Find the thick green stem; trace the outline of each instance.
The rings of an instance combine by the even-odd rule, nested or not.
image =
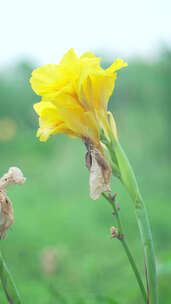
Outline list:
[[[124,234],[123,229],[118,211],[115,204],[115,201],[113,201],[105,194],[102,195],[105,197],[105,198],[111,205],[114,211],[118,227],[119,233],[121,237],[119,239],[124,249],[129,260],[131,266],[136,277],[138,285],[139,285],[142,295],[146,304],[148,303],[147,295],[140,275],[138,269],[136,265],[133,257],[130,251],[126,241],[125,239],[125,235]]]
[[[152,239],[152,235],[148,217],[145,205],[140,193],[136,179],[134,173],[126,156],[119,143],[112,139],[112,142],[108,146],[112,159],[114,154],[117,160],[117,165],[119,169],[121,174],[120,179],[130,195],[133,201],[135,209],[136,216],[139,228],[143,246],[145,255],[145,261],[147,268],[147,273],[149,292],[149,298],[150,304],[158,304],[158,297],[157,278],[155,258],[154,248]]]
[[[1,251],[0,254],[0,278],[2,285],[3,288],[6,295],[7,299],[10,304],[21,304],[21,300],[15,285],[13,280],[10,274],[6,264],[2,256]]]

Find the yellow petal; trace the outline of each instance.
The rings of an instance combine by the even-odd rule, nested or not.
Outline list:
[[[96,120],[94,114],[90,111],[85,111],[84,107],[73,97],[68,95],[62,94],[55,100],[54,104],[59,112],[60,116],[65,122],[66,127],[71,130],[79,136],[77,137],[85,137],[83,136],[91,137],[93,141],[97,141],[99,138],[99,128]]]
[[[66,53],[65,53],[61,61],[60,62],[61,65],[69,65],[75,63],[79,62],[78,61],[78,58],[76,54],[75,53],[73,48],[72,48]]]
[[[84,54],[80,56],[80,59],[86,59],[84,58],[92,59],[96,59],[96,61],[100,62],[101,60],[101,58],[100,57],[96,57],[93,52],[84,52],[86,53],[82,53]]]
[[[61,90],[68,90],[72,92],[72,82],[76,75],[74,71],[74,70],[71,69],[63,66],[51,64],[47,64],[49,65],[44,65],[41,67],[33,71],[32,76],[30,80],[33,90],[39,95],[44,97],[49,100],[52,100],[55,96],[59,94]]]
[[[112,73],[118,70],[123,68],[124,67],[128,66],[128,64],[121,59],[117,58],[119,59],[116,59],[114,63],[108,68],[104,71],[107,71],[105,72]]]
[[[51,120],[56,120],[54,121],[58,120],[61,121],[59,114],[55,105],[50,102],[40,102],[33,105],[34,109],[38,115],[44,118],[50,117]]]
[[[110,143],[110,127],[108,122],[107,113],[106,111],[102,110],[96,110],[95,112],[97,119],[97,120],[99,123],[100,127],[104,132],[105,136]]]
[[[93,66],[93,65],[86,68],[84,70],[81,77],[80,76],[79,93],[79,97],[83,104],[88,104],[91,108],[92,109],[101,110],[99,109],[107,110],[107,104],[113,92],[115,86],[115,82],[117,78],[117,74],[115,71],[124,67],[128,65],[121,59],[117,59],[108,69],[104,70],[98,65],[97,64]]]
[[[52,84],[56,82],[57,79],[59,79],[60,75],[59,73],[58,66],[54,64],[46,64],[48,65],[43,65],[43,66],[37,69],[32,72],[32,76],[30,80],[33,90],[39,95],[41,95],[45,89],[45,88],[49,86],[49,87],[53,85]]]
[[[80,87],[79,94],[80,98],[84,104],[87,102],[92,110],[99,110],[101,109],[106,110],[107,106],[107,103],[109,99],[112,94],[114,88],[114,84],[116,79],[116,72],[114,75],[106,73],[106,72],[102,70],[103,71],[98,71],[90,74],[86,77],[80,83]]]
[[[83,53],[80,57],[80,59],[87,58],[94,58],[95,56],[93,52],[87,52]]]
[[[99,130],[99,126],[96,119],[95,114],[89,111],[88,112],[84,112],[85,121],[88,127],[92,137],[95,142],[98,142],[100,137]]]
[[[103,72],[98,72],[90,75],[89,77],[90,81],[89,82],[89,88],[91,85],[91,89],[93,97],[93,105],[95,108],[96,109],[106,109],[107,107],[107,103],[109,99],[112,94],[114,88],[114,84],[116,79],[116,74],[112,75],[110,75],[102,71]]]
[[[84,110],[80,107],[82,106],[70,104],[66,102],[66,103],[67,104],[59,103],[57,105],[60,115],[63,119],[68,129],[72,130],[73,133],[77,134],[77,137],[88,136],[89,132],[88,133],[88,128],[85,122],[84,115]],[[67,101],[67,95],[66,97],[66,101]]]
[[[42,141],[46,141],[49,137],[51,134],[62,133],[64,128],[65,129],[66,129],[64,121],[60,118],[59,114],[56,107],[52,103],[48,102],[40,102],[34,105],[35,112],[40,116],[39,121],[40,128],[38,129],[37,136],[40,136],[40,140]]]

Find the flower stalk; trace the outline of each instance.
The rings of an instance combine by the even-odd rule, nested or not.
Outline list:
[[[112,159],[116,159],[115,165],[117,166],[120,172],[120,180],[128,192],[132,199],[134,204],[135,212],[138,225],[140,232],[143,248],[145,256],[145,262],[147,269],[147,284],[149,288],[149,304],[158,304],[158,298],[157,277],[156,266],[154,248],[149,220],[144,202],[140,193],[138,185],[136,179],[135,175],[127,158],[119,142],[118,143],[111,133],[111,141],[106,144]]]
[[[117,223],[118,229],[118,235],[117,237],[120,241],[124,249],[134,273],[138,284],[143,297],[145,303],[148,304],[148,301],[146,291],[139,272],[133,257],[132,255],[125,239],[125,236],[120,218],[119,213],[116,207],[115,200],[115,196],[113,197],[107,196],[104,192],[103,194],[104,198],[108,201],[111,206],[112,206]]]

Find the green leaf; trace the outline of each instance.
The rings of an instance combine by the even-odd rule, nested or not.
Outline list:
[[[5,262],[3,258],[1,252],[0,254],[0,278],[4,292],[5,292],[7,299],[10,304],[20,304],[22,303],[19,295],[14,282],[9,271]]]

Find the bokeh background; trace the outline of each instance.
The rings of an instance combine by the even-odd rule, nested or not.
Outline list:
[[[171,304],[171,224],[170,199],[171,193],[170,180],[171,176],[170,169],[171,148],[170,135],[171,93],[171,43],[170,20],[171,5],[169,1],[103,1],[33,1],[8,0],[1,3],[0,96],[0,174],[5,173],[11,165],[21,167],[28,181],[21,187],[9,187],[9,195],[13,202],[15,214],[15,223],[6,240],[0,243],[1,249],[11,271],[24,303],[29,304],[66,304],[70,303],[79,304],[113,304],[142,303],[140,292],[126,256],[117,240],[112,240],[110,236],[110,227],[114,224],[110,208],[102,198],[94,202],[89,198],[88,173],[84,161],[85,148],[79,140],[72,140],[64,135],[53,136],[47,143],[40,143],[36,136],[38,121],[31,105],[41,99],[32,92],[29,81],[33,69],[44,63],[57,63],[69,48],[74,47],[78,55],[89,50],[102,57],[102,66],[109,66],[118,56],[128,61],[129,66],[119,72],[116,88],[110,102],[110,108],[115,117],[121,142],[135,170],[147,207],[151,222],[156,254],[160,299],[160,303]],[[139,268],[143,272],[143,257],[140,239],[131,200],[117,180],[113,179],[112,188],[118,195],[121,216],[129,243]],[[7,303],[0,285],[0,303]]]

